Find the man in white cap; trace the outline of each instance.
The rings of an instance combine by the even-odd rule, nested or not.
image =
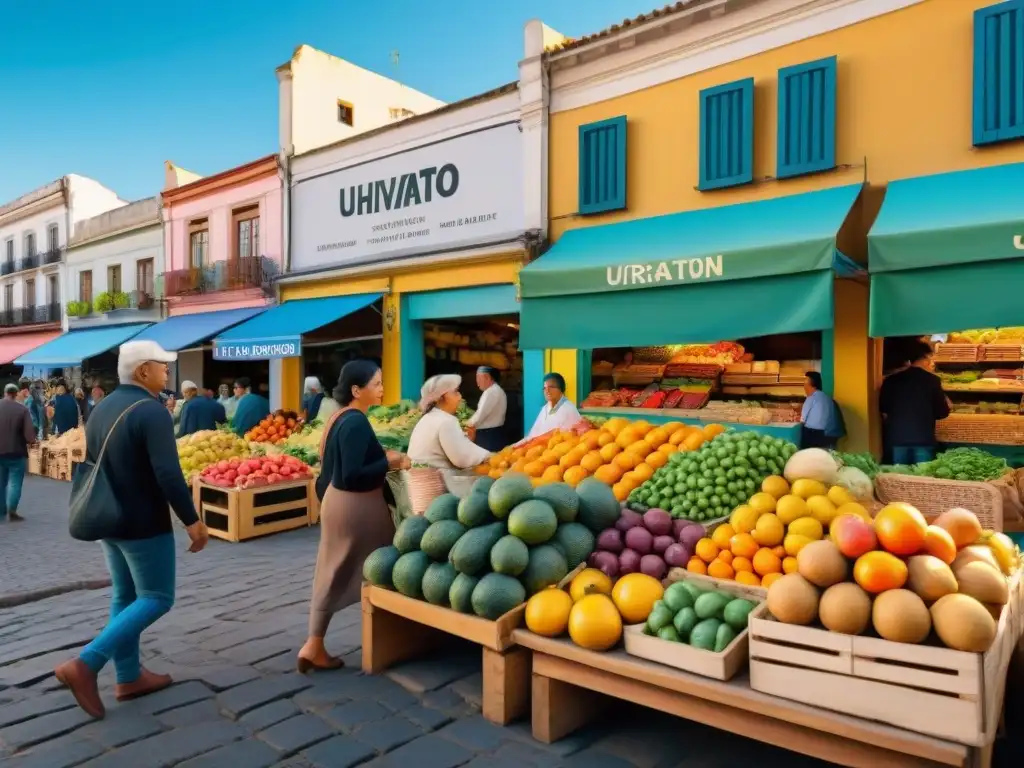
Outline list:
[[[186,527],[193,553],[202,550],[208,542],[208,531],[196,513],[191,496],[179,466],[171,416],[157,398],[168,382],[168,364],[177,358],[154,341],[130,341],[120,346],[118,365],[119,386],[98,404],[86,425],[86,461],[96,466],[103,451],[102,470],[108,488],[122,510],[131,512],[116,522],[116,535],[101,540],[112,582],[112,617],[104,630],[75,658],[55,668],[55,677],[71,690],[79,706],[94,718],[102,718],[106,712],[98,691],[97,676],[109,660],[114,662],[116,677],[115,695],[118,701],[138,698],[170,686],[172,678],[141,667],[139,641],[141,633],[170,610],[174,602],[176,555],[170,508]]]
[[[217,428],[218,421],[222,422],[226,421],[223,407],[210,398],[200,394],[198,386],[192,381],[187,380],[181,383],[181,390],[184,398],[179,417],[178,437],[183,437],[204,430],[213,430]]]
[[[492,452],[498,452],[507,445],[505,430],[505,422],[507,407],[507,395],[498,383],[499,372],[491,366],[480,366],[476,373],[476,382],[482,393],[474,415],[467,421],[467,434],[476,444]]]

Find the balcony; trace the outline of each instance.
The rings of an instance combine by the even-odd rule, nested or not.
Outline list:
[[[5,276],[14,273],[16,270],[16,262],[12,257],[11,259],[7,259],[0,263],[0,274]]]
[[[165,296],[186,297],[228,291],[250,289],[261,289],[268,293],[272,291],[272,280],[278,272],[278,266],[275,261],[266,257],[245,257],[227,261],[218,261],[203,267],[194,267],[166,272],[164,276]]]
[[[34,254],[22,257],[18,263],[17,271],[24,271],[38,268],[40,264],[40,258],[39,254]]]
[[[17,308],[0,312],[0,327],[8,327],[55,323],[61,323],[61,303],[52,303],[44,305],[31,307]]]
[[[43,265],[59,264],[63,258],[63,248],[55,248],[41,254],[38,257]]]

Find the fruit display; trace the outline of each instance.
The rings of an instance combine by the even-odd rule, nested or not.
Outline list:
[[[686,566],[698,541],[704,537],[705,529],[700,524],[684,519],[673,520],[667,511],[653,508],[642,514],[625,507],[615,525],[600,532],[597,538],[595,551],[589,558],[589,565],[600,570],[612,578],[636,572],[641,572],[658,579],[664,578],[669,568],[676,566]]]
[[[645,622],[655,606],[662,598],[665,591],[660,580],[642,573],[632,573],[621,577],[615,582],[599,569],[587,568],[573,578],[567,589],[546,589],[534,595],[527,601],[525,615],[526,626],[531,631],[547,637],[558,637],[567,634],[576,645],[592,651],[608,651],[622,640],[623,626]]]
[[[297,413],[293,411],[278,410],[266,417],[245,434],[245,439],[253,442],[262,443],[281,444],[299,428],[301,421]]]
[[[875,460],[873,456],[870,452],[857,453],[848,453],[836,451],[832,451],[832,456],[841,467],[848,467],[857,469],[864,473],[868,478],[873,480],[881,468]]]
[[[757,490],[764,478],[781,473],[786,463],[798,450],[788,441],[754,432],[726,432],[722,427],[714,431],[710,425],[704,429],[703,437],[711,437],[687,451],[674,452],[644,483],[629,493],[628,501],[638,509],[656,507],[668,511],[672,517],[701,521],[722,519]]]
[[[265,456],[261,457],[222,459],[204,468],[199,474],[200,479],[206,484],[227,488],[253,488],[306,479],[312,474],[309,466],[293,456]]]
[[[265,455],[291,455],[310,466],[317,466],[320,460],[319,449],[324,434],[324,424],[318,420],[311,423],[303,424],[281,443],[277,444],[265,443],[256,443],[252,448],[253,452]]]
[[[607,485],[590,478],[574,489],[561,482],[536,489],[528,476],[511,472],[500,479],[479,478],[463,499],[447,493],[434,500],[423,516],[410,517],[400,524],[392,545],[375,550],[364,562],[363,577],[373,585],[394,589],[404,595],[494,620],[522,603],[528,597],[557,584],[592,554],[598,532],[613,526],[620,514],[620,505]]]
[[[894,465],[881,467],[882,472],[964,481],[976,481],[983,482],[997,479],[1011,469],[1006,461],[978,448],[968,447],[959,447],[939,453],[934,460],[911,465]]]
[[[219,430],[202,430],[176,440],[180,468],[187,479],[191,478],[196,472],[201,472],[210,466],[224,460],[247,458],[251,454],[248,442],[230,432]]]
[[[574,487],[586,478],[592,477],[611,487],[617,499],[622,501],[654,476],[656,471],[666,466],[673,455],[696,451],[707,441],[725,431],[725,427],[713,423],[699,429],[676,421],[655,427],[646,421],[632,421],[622,418],[611,418],[598,427],[581,430],[558,431],[541,439],[507,447],[491,457],[490,461],[476,470],[497,479],[509,471],[521,472],[529,476],[536,486],[563,482]]]
[[[753,601],[722,591],[707,589],[690,580],[683,579],[670,584],[665,591],[663,598],[655,603],[643,627],[643,633],[671,642],[685,643],[702,650],[721,652],[747,627],[749,613],[757,606]]]

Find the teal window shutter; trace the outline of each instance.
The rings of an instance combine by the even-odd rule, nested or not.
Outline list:
[[[580,214],[591,214],[624,209],[626,205],[626,150],[627,120],[626,115],[579,126],[579,190],[578,209]]]
[[[973,144],[977,146],[1024,137],[1024,0],[1012,0],[974,11],[973,113]]]
[[[702,90],[700,94],[699,167],[698,189],[705,190],[728,187],[749,183],[753,180],[754,108],[754,81],[752,77]]]
[[[836,57],[827,58],[780,69],[778,73],[778,123],[776,176],[781,179],[829,170],[835,167],[836,105]]]

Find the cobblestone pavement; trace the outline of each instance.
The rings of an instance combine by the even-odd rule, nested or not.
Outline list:
[[[0,767],[5,768],[153,768],[176,765],[185,768],[337,768],[350,765],[495,768],[536,766],[602,768],[723,768],[743,765],[800,767],[826,764],[693,723],[618,702],[605,721],[550,746],[533,741],[526,722],[501,729],[482,720],[479,650],[472,646],[400,666],[379,677],[359,673],[361,631],[358,605],[339,613],[330,629],[329,648],[345,656],[348,669],[302,677],[293,672],[294,654],[303,640],[317,531],[310,528],[236,546],[215,541],[200,555],[188,555],[182,535],[177,600],[174,610],[143,637],[143,655],[149,668],[172,673],[176,685],[150,697],[118,706],[109,694],[113,681],[109,667],[101,678],[109,711],[104,721],[91,722],[52,678],[52,668],[93,637],[107,617],[107,589],[81,590],[0,610]],[[91,545],[68,543],[63,513],[45,507],[44,494],[60,495],[35,480],[25,491],[41,495],[24,509],[30,519],[19,532],[0,526],[4,571],[17,584],[61,584],[61,578],[102,575],[102,563]],[[17,563],[34,571],[19,575]]]

